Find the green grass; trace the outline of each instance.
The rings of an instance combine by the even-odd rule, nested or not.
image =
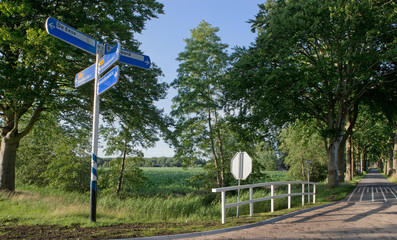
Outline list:
[[[170,168],[149,167],[141,168],[144,172],[144,176],[148,178],[144,185],[140,190],[140,193],[151,196],[156,195],[163,195],[180,194],[185,195],[188,193],[196,190],[196,187],[188,182],[188,178],[189,179],[196,175],[204,173],[204,170],[201,168],[190,168],[186,169],[182,168]]]
[[[182,186],[188,177],[201,172],[196,169],[189,169],[185,171],[181,169],[152,168],[144,169],[145,173],[153,179],[157,179],[157,184],[165,189],[159,192],[168,194],[153,194],[149,196],[142,195],[126,199],[120,199],[110,195],[105,197],[98,193],[97,223],[89,223],[89,193],[76,193],[62,192],[48,188],[40,188],[18,184],[17,191],[13,194],[2,192],[0,196],[0,224],[11,225],[43,225],[54,224],[66,226],[72,226],[77,225],[85,227],[103,226],[134,223],[164,223],[187,224],[185,228],[200,231],[233,226],[259,221],[315,205],[307,204],[302,208],[301,203],[301,197],[293,197],[293,209],[287,210],[287,198],[275,200],[275,212],[270,214],[270,200],[254,204],[254,217],[248,217],[249,211],[249,205],[240,206],[240,218],[235,218],[236,208],[228,208],[227,213],[227,225],[220,224],[221,214],[221,208],[219,200],[219,194],[212,193],[200,194],[186,193],[186,190],[190,190],[191,186]],[[317,189],[317,205],[323,204],[342,199],[351,191],[359,180],[355,179],[352,183],[341,184],[338,188],[330,188],[325,184],[318,184]],[[254,198],[269,196],[269,189],[261,188],[254,191]],[[236,202],[236,192],[227,193],[227,203]],[[248,191],[241,191],[241,201],[247,200],[249,196]],[[180,187],[184,188],[184,194],[169,194]],[[276,194],[286,193],[286,187],[277,187]],[[152,235],[158,233],[148,229],[143,235]],[[170,231],[176,233],[186,232],[183,227],[176,227],[181,230]],[[300,186],[296,185],[295,193],[301,191]],[[156,188],[151,186],[151,192]]]

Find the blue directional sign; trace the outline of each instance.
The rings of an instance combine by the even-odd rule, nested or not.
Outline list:
[[[99,60],[99,74],[101,74],[107,70],[111,65],[119,60],[120,56],[120,44],[118,44],[114,47]]]
[[[150,60],[149,56],[133,52],[122,48],[120,54],[120,59],[118,60],[119,62],[127,64],[146,69],[149,69],[151,64],[151,60]],[[106,44],[105,49],[105,53],[106,53],[112,49],[114,47],[111,45]]]
[[[76,73],[75,80],[75,86],[76,88],[94,79],[95,79],[95,72],[96,64],[94,64],[89,67],[85,69],[77,74]]]
[[[98,95],[102,94],[104,92],[113,86],[118,82],[119,76],[119,66],[116,66],[113,68],[107,73],[99,80],[98,91]]]
[[[48,17],[45,24],[46,29],[49,34],[55,37],[79,48],[92,54],[96,55],[96,49],[97,41],[93,38],[92,38],[61,22],[51,17]]]

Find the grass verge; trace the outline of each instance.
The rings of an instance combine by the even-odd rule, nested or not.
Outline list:
[[[51,234],[45,238],[58,239],[77,235],[81,239],[91,239],[124,238],[163,235],[205,231],[238,226],[253,223],[307,208],[330,203],[342,199],[350,193],[361,178],[355,178],[352,182],[340,184],[338,188],[330,188],[324,183],[317,185],[316,204],[308,204],[301,206],[301,197],[293,198],[293,209],[285,209],[285,199],[275,199],[276,211],[272,213],[267,210],[268,206],[260,207],[259,203],[253,205],[256,211],[253,217],[247,216],[247,209],[241,208],[239,213],[243,214],[239,218],[235,218],[235,208],[228,209],[226,224],[221,225],[220,203],[213,200],[212,195],[207,196],[161,197],[139,198],[123,200],[109,197],[99,197],[97,216],[98,221],[94,223],[89,223],[89,196],[85,194],[69,193],[62,193],[58,191],[46,190],[29,186],[22,186],[14,193],[0,193],[0,238],[5,239],[11,239],[16,234],[23,237],[26,232],[30,234],[24,238],[35,239],[42,239],[42,233]]]

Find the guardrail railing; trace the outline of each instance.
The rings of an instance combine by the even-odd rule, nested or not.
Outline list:
[[[250,205],[250,216],[254,216],[253,215],[254,208],[253,203],[262,201],[271,200],[271,212],[274,212],[274,199],[288,197],[288,209],[292,208],[291,207],[291,197],[296,196],[302,196],[302,207],[305,203],[305,196],[308,196],[308,202],[310,202],[310,196],[313,196],[313,204],[316,200],[316,185],[319,184],[314,182],[294,181],[287,181],[285,182],[277,182],[261,183],[246,185],[218,188],[213,188],[211,192],[216,193],[221,192],[221,202],[222,220],[222,224],[224,224],[226,220],[226,209],[228,208],[235,207],[248,204]],[[241,201],[236,203],[226,204],[226,192],[229,191],[239,190],[240,189],[249,189],[249,200]],[[253,196],[253,189],[260,187],[267,187],[270,186],[270,196],[254,199]],[[288,185],[288,193],[286,194],[274,195],[274,185]],[[296,193],[291,193],[291,184],[302,184],[302,192]],[[308,185],[308,190],[309,191],[305,192],[305,185]],[[310,185],[313,185],[313,190],[314,191],[310,192]]]

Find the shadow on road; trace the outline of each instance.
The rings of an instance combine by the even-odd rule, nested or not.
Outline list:
[[[337,208],[326,211],[316,214],[311,215],[293,222],[294,223],[299,223],[308,221],[313,219],[317,217],[319,217],[325,215],[329,213],[336,212],[350,207],[356,204],[354,203],[348,203],[348,204]]]
[[[393,205],[390,203],[384,203],[379,207],[377,208],[364,213],[361,213],[348,219],[344,220],[344,222],[352,222],[357,221],[365,217],[367,217],[373,214],[375,214],[387,209],[391,207]]]

